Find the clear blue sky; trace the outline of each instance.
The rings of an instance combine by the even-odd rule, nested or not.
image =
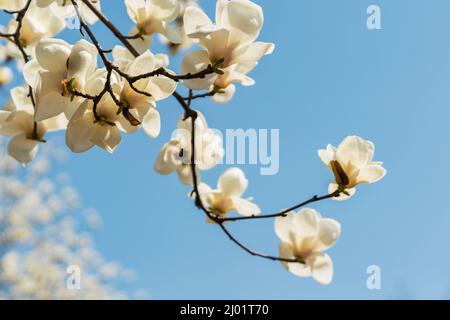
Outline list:
[[[159,104],[163,124],[161,137],[152,141],[142,133],[126,136],[113,157],[100,149],[73,156],[60,169],[72,174],[74,183],[81,191],[86,205],[95,206],[101,213],[105,223],[96,236],[98,246],[109,259],[117,259],[140,274],[136,287],[147,289],[152,298],[257,299],[358,298],[368,299],[393,298],[450,298],[450,191],[448,183],[450,179],[450,31],[449,22],[450,2],[446,0],[379,0],[375,1],[357,0],[258,0],[265,12],[265,24],[260,40],[277,43],[274,54],[265,58],[251,74],[256,80],[256,86],[248,88],[239,87],[234,100],[226,105],[215,105],[204,99],[196,105],[206,116],[212,128],[280,128],[280,172],[273,176],[259,176],[259,166],[242,166],[251,181],[248,192],[265,211],[278,210],[318,193],[323,194],[331,177],[317,156],[317,150],[329,143],[338,144],[346,135],[357,134],[376,143],[375,159],[384,161],[389,175],[377,184],[361,187],[353,199],[344,203],[326,202],[314,205],[324,215],[341,221],[343,233],[337,244],[329,251],[335,266],[334,282],[329,286],[320,286],[311,279],[297,278],[286,271],[281,265],[249,256],[237,248],[213,225],[208,225],[200,211],[196,210],[186,195],[189,189],[179,183],[175,176],[163,177],[152,171],[153,162],[160,148],[170,135],[180,114],[180,108],[172,98]],[[231,225],[232,230],[255,249],[276,254],[278,241],[271,220]],[[104,12],[125,31],[132,27],[121,1],[103,1]],[[366,27],[366,8],[375,2],[382,10],[382,30],[369,31]],[[366,268],[374,263],[382,269],[382,289],[371,291],[366,288]],[[106,48],[116,43],[112,36],[101,27],[96,27]],[[203,176],[213,186],[217,177],[226,167],[220,166]],[[202,0],[202,5],[208,13],[213,14],[213,1]],[[77,31],[65,31],[64,36],[71,41],[78,37]],[[173,69],[177,70],[179,59],[173,59]],[[162,50],[156,40],[153,52]]]

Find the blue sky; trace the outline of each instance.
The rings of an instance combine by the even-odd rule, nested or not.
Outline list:
[[[273,176],[261,176],[256,165],[241,166],[251,182],[247,192],[267,212],[282,209],[316,194],[324,194],[331,176],[317,156],[317,150],[331,143],[335,145],[348,135],[355,134],[374,142],[376,146],[375,160],[383,161],[388,171],[386,178],[377,184],[360,187],[355,197],[343,203],[328,201],[313,206],[325,216],[337,219],[342,225],[342,236],[329,253],[333,257],[335,271],[334,282],[329,286],[320,286],[311,279],[294,277],[279,264],[249,256],[235,246],[213,225],[209,225],[187,196],[189,189],[179,183],[175,176],[162,177],[153,171],[153,163],[160,148],[168,139],[180,114],[180,108],[172,98],[158,104],[163,124],[161,136],[153,141],[141,133],[126,136],[114,155],[94,149],[84,154],[73,154],[59,169],[71,173],[75,186],[81,191],[85,205],[97,207],[105,223],[96,235],[97,244],[104,255],[136,270],[139,276],[136,287],[146,289],[155,299],[272,299],[347,298],[368,299],[411,298],[450,298],[450,257],[447,245],[450,241],[450,191],[448,187],[450,158],[450,55],[449,0],[401,0],[393,1],[339,0],[258,0],[265,12],[265,24],[260,40],[275,42],[277,47],[273,55],[264,58],[251,75],[256,81],[256,86],[248,88],[239,87],[235,97],[228,105],[216,105],[205,99],[194,105],[205,114],[211,127],[223,130],[229,128],[280,129],[280,172]],[[229,225],[241,239],[256,249],[276,254],[278,241],[271,220]],[[104,11],[125,32],[132,26],[120,1],[103,1]],[[368,31],[366,8],[372,4],[380,5],[382,13],[382,30]],[[380,266],[382,273],[381,290],[368,290],[366,268],[374,264]],[[95,28],[106,49],[117,43],[109,33],[99,26]],[[226,166],[219,166],[202,176],[212,186]],[[209,14],[213,14],[214,1],[202,0],[201,4]],[[78,38],[78,31],[65,31],[64,37],[72,41]],[[172,58],[172,69],[178,70],[179,58]],[[165,50],[155,41],[153,52]]]

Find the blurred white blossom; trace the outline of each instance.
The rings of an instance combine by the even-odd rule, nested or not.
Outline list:
[[[39,157],[26,169],[21,168],[14,160],[3,153],[0,153],[0,299],[119,299],[128,298],[127,294],[116,288],[120,284],[126,284],[134,278],[134,271],[123,268],[119,263],[105,260],[95,247],[89,229],[100,224],[100,218],[94,209],[84,209],[84,224],[82,215],[76,213],[82,211],[79,194],[69,183],[68,179],[52,179],[50,172],[55,146],[52,142],[48,142],[42,149]],[[66,287],[67,268],[72,265],[78,266],[82,271],[80,290],[71,290]],[[4,140],[0,140],[0,148],[4,150]]]

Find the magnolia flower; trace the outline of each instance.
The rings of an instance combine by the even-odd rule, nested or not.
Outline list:
[[[57,34],[65,28],[65,21],[58,10],[52,6],[49,8],[39,8],[34,1],[32,1],[22,21],[22,24],[20,32],[20,42],[28,54],[32,53],[32,48],[36,46],[40,39],[48,38]],[[21,58],[21,53],[14,43],[10,42],[8,44],[8,51],[10,55],[17,58]],[[19,25],[16,19],[12,19],[7,26],[7,33],[14,33]]]
[[[134,21],[136,25],[133,29],[130,34],[133,35],[139,34],[141,38],[130,41],[139,52],[144,52],[149,48],[152,38],[155,33],[160,33],[172,43],[180,43],[182,39],[183,34],[181,29],[175,26],[170,25],[169,23],[175,20],[179,14],[180,10],[179,0],[125,0],[129,17]]]
[[[13,74],[10,68],[8,67],[4,67],[0,66],[0,86],[7,84],[11,82],[13,78]]]
[[[326,254],[323,251],[333,246],[340,235],[340,224],[336,221],[332,219],[322,218],[318,212],[312,209],[306,208],[297,213],[291,212],[284,217],[278,217],[275,221],[275,231],[277,235],[282,241],[279,246],[279,253],[281,258],[286,259],[295,259],[299,262],[282,262],[285,268],[295,275],[302,277],[312,276],[315,280],[321,284],[327,284],[331,283],[333,275],[333,266],[331,258]]]
[[[318,151],[319,156],[324,163],[334,173],[335,181],[329,185],[329,192],[330,194],[338,190],[341,192],[339,196],[332,198],[336,200],[345,200],[353,196],[356,191],[356,185],[361,184],[370,184],[378,181],[386,175],[386,170],[382,166],[383,162],[372,162],[375,148],[373,143],[356,136],[349,136],[342,141],[338,148],[328,145],[327,148]]]
[[[98,104],[96,109],[97,119],[94,113],[93,106],[94,103],[90,100],[86,100],[73,115],[68,124],[66,132],[66,145],[74,152],[79,153],[87,151],[95,145],[111,153],[112,153],[121,141],[121,136],[119,128],[117,124],[120,118],[117,112],[117,106],[109,94],[105,94]]]
[[[35,124],[33,114],[33,107],[28,94],[28,89],[24,87],[18,87],[11,90],[11,101],[8,105],[8,110],[0,110],[0,135],[4,135],[12,137],[8,146],[8,151],[9,155],[24,165],[28,164],[36,155],[38,150],[38,142],[44,142],[44,137],[46,132],[55,131],[65,128],[67,122],[64,117],[55,117]]]
[[[203,203],[204,203],[211,212],[219,216],[225,216],[228,211],[235,211],[242,215],[247,216],[255,215],[261,212],[260,208],[255,204],[251,202],[252,198],[244,199],[242,196],[247,188],[248,184],[248,181],[240,168],[230,168],[223,173],[219,178],[217,188],[214,190],[206,184],[204,183],[199,184],[199,193]]]
[[[158,137],[161,125],[159,113],[156,108],[156,101],[164,99],[168,97],[175,91],[177,84],[176,82],[166,77],[151,77],[139,80],[133,84],[134,88],[132,88],[126,79],[118,77],[118,84],[120,88],[119,99],[122,104],[122,115],[128,121],[122,121],[122,128],[127,132],[134,132],[142,125],[144,132],[151,137]],[[120,47],[116,47],[114,51],[114,58],[118,60],[122,70],[131,76],[136,76],[150,72],[168,63],[168,58],[156,57],[151,53],[147,51],[138,57],[129,59],[128,54],[125,54]],[[141,92],[147,92],[150,96],[145,95],[136,91],[135,88]]]
[[[176,171],[180,180],[183,184],[192,184],[191,157],[192,157],[191,138],[191,118],[188,119],[179,121],[178,128],[174,133],[171,140],[163,146],[159,154],[155,163],[154,168],[157,172],[163,175],[169,174]],[[196,170],[208,170],[216,166],[223,156],[224,152],[221,137],[216,134],[213,130],[208,128],[205,118],[199,111],[198,116],[195,122],[195,146]]]
[[[61,10],[63,18],[67,18],[76,15],[76,12],[71,1],[69,0],[36,0],[36,5],[42,8],[46,8],[54,4],[58,6]],[[98,21],[98,17],[81,1],[77,1],[78,6],[80,14],[84,20],[90,24],[94,24]],[[100,0],[89,0],[94,7],[99,11],[101,11]]]
[[[35,53],[36,58],[27,63],[24,68],[24,76],[28,84],[36,90],[36,105],[35,118],[38,122],[58,115],[64,112],[69,120],[78,107],[83,102],[83,98],[73,95],[73,91],[87,93],[87,83],[90,83],[89,78],[94,74],[97,67],[97,51],[95,47],[85,40],[80,40],[73,47],[61,39],[43,39],[36,47]]]
[[[184,81],[185,85],[194,90],[207,89],[218,91],[233,86],[220,97],[215,102],[225,102],[231,98],[235,89],[232,83],[238,82],[246,86],[254,84],[254,80],[246,75],[256,66],[258,61],[265,55],[272,53],[274,49],[274,43],[254,42],[258,37],[262,27],[264,18],[261,7],[248,0],[218,0],[216,7],[216,21],[214,25],[201,9],[194,7],[187,7],[184,16],[184,28],[187,35],[199,43],[204,50],[193,52],[185,58],[182,64],[182,73],[197,72],[204,69],[210,64],[220,67],[220,75],[211,75],[202,79],[188,80]]]

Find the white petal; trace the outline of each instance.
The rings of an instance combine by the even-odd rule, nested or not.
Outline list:
[[[34,113],[34,108],[32,104],[31,100],[29,96],[29,92],[30,92],[28,87],[21,86],[13,88],[10,92],[11,98],[16,111],[24,111],[31,114]]]
[[[83,91],[86,83],[86,79],[93,74],[97,67],[97,51],[95,47],[84,39],[82,39],[75,44],[73,48],[69,57],[68,68],[67,80],[71,80],[73,77],[76,81],[77,89]]]
[[[154,70],[155,68],[156,60],[154,56],[151,52],[147,51],[146,51],[135,59],[131,63],[128,68],[128,73],[132,76],[136,76],[150,72]]]
[[[166,175],[171,173],[177,169],[178,165],[171,157],[170,148],[173,147],[170,143],[166,143],[162,148],[155,162],[154,166],[154,170],[158,172],[158,173],[162,175]]]
[[[159,20],[168,21],[168,22],[172,21],[176,18],[179,13],[180,8],[180,4],[179,0],[147,0],[147,4],[149,7],[149,11],[155,19]]]
[[[283,266],[290,272],[295,275],[301,277],[307,277],[311,276],[311,269],[309,265],[300,263],[286,262],[282,262]],[[279,244],[279,256],[282,258],[287,259],[291,259],[295,258],[293,250],[290,244],[291,243],[283,242]]]
[[[188,185],[192,185],[193,183],[192,173],[192,169],[190,165],[184,165],[182,166],[177,168],[177,174],[179,179],[183,184]],[[199,178],[198,171],[197,173],[197,177]]]
[[[307,263],[311,265],[312,273],[312,277],[319,283],[325,285],[330,284],[332,280],[333,276],[333,264],[331,258],[326,254],[320,253],[316,253],[310,260],[309,258]]]
[[[91,138],[91,141],[98,146],[112,154],[121,141],[121,135],[119,129],[115,126],[105,125],[99,124],[94,127],[96,127],[94,132]]]
[[[265,55],[271,54],[274,50],[275,46],[273,43],[256,42],[241,47],[233,53],[233,58],[230,64],[237,63],[254,62],[258,61]]]
[[[71,46],[66,42],[62,40],[50,38],[41,40],[36,47],[35,54],[37,60],[41,67],[53,73],[57,74],[62,75],[66,72],[67,68],[67,60],[70,54]]]
[[[236,86],[234,84],[230,84],[224,89],[220,89],[220,92],[217,93],[212,96],[212,100],[217,103],[223,104],[228,102],[232,99],[234,95],[236,90]]]
[[[293,221],[294,217],[294,213],[293,212],[289,212],[285,217],[277,217],[274,224],[275,228],[275,232],[278,237],[284,242],[291,242],[290,233],[294,226],[294,222]]]
[[[153,77],[149,79],[147,86],[145,91],[149,92],[156,101],[164,99],[172,95],[174,91],[175,91],[177,87],[177,83],[169,78],[162,76],[157,77]],[[168,72],[172,72],[169,69]]]
[[[369,165],[360,169],[359,171],[356,179],[358,183],[368,183],[368,184],[376,182],[382,179],[386,174],[386,169],[379,165]]]
[[[153,37],[153,35],[145,35],[141,38],[133,39],[128,40],[131,44],[139,54],[146,53],[144,52],[148,51],[151,45]],[[130,33],[130,35],[132,35],[136,34],[137,30],[133,29]]]
[[[182,42],[184,34],[182,29],[180,27],[176,26],[169,25],[165,25],[162,31],[162,35],[167,38],[168,41],[174,44],[179,44]]]
[[[241,169],[237,168],[230,168],[225,171],[219,178],[218,183],[218,189],[222,191],[226,196],[231,197],[235,196],[236,197],[240,197],[244,193],[247,188],[248,184],[248,180],[246,179],[245,175]]]
[[[372,142],[364,140],[362,138],[355,136],[350,136],[345,138],[337,148],[336,155],[339,161],[345,166],[350,164],[354,167],[358,168],[363,166],[367,164],[372,160],[374,152],[374,146]]]
[[[323,163],[328,166],[329,165],[331,161],[335,159],[335,148],[331,145],[329,144],[326,149],[322,149],[318,151],[318,154]]]
[[[9,121],[12,114],[12,112],[8,111],[0,110],[0,135],[13,136],[15,136],[23,132],[21,128],[17,123],[13,121]]]
[[[225,5],[221,13],[221,26],[226,28],[231,31],[231,38],[235,41],[241,44],[246,44],[254,41],[258,37],[262,27],[264,18],[262,8],[249,0],[234,0]]]
[[[182,74],[193,73],[199,72],[205,69],[210,63],[208,52],[203,50],[192,52],[185,57],[182,62],[181,71]],[[215,74],[211,74],[202,79],[184,80],[183,83],[184,85],[193,90],[200,90],[209,88],[214,82]]]
[[[61,114],[57,116],[46,120],[42,122],[43,126],[44,126],[46,131],[49,132],[58,131],[62,130],[66,128],[68,124],[68,120],[64,114]]]
[[[28,85],[35,89],[37,88],[40,77],[40,72],[42,69],[37,60],[33,59],[26,63],[23,68],[22,71],[24,78]]]
[[[37,141],[28,139],[24,133],[12,138],[8,145],[8,151],[9,155],[24,165],[28,163],[34,159],[37,153],[38,149]]]
[[[80,117],[74,115],[75,121],[73,118],[69,124],[66,131],[66,143],[69,148],[74,152],[79,153],[84,152],[92,148],[94,144],[91,140],[91,138],[94,133],[95,127],[94,120],[94,116],[92,112],[88,112]]]
[[[148,112],[145,116],[143,120],[142,125],[144,132],[149,136],[153,138],[155,138],[159,135],[161,127],[161,121],[159,112],[154,108],[150,108]]]
[[[261,210],[257,205],[246,199],[241,198],[237,197],[232,197],[231,199],[234,205],[236,212],[244,216],[249,216],[256,215],[262,212],[261,211]]]
[[[65,111],[69,102],[70,101],[68,97],[62,96],[62,90],[61,78],[57,74],[50,72],[46,71],[41,73],[41,79],[40,84],[36,98],[36,109],[35,120],[40,121],[51,118]]]
[[[120,69],[124,69],[135,59],[134,57],[129,50],[124,47],[120,46],[115,46],[113,49],[112,53],[114,61],[114,64],[120,68]]]
[[[185,11],[183,19],[184,23],[184,29],[186,34],[191,37],[195,38],[204,36],[208,34],[208,32],[205,34],[199,32],[202,28],[205,29],[207,28],[212,29],[214,26],[209,18],[200,8],[194,7],[187,7]]]
[[[316,210],[308,208],[303,208],[295,215],[293,221],[294,225],[293,227],[297,234],[297,240],[299,241],[304,238],[318,235],[321,216]]]
[[[316,249],[322,251],[327,249],[334,245],[340,235],[341,231],[341,225],[335,220],[326,218],[321,220],[319,223],[319,233],[318,235],[319,241],[318,245]]]

